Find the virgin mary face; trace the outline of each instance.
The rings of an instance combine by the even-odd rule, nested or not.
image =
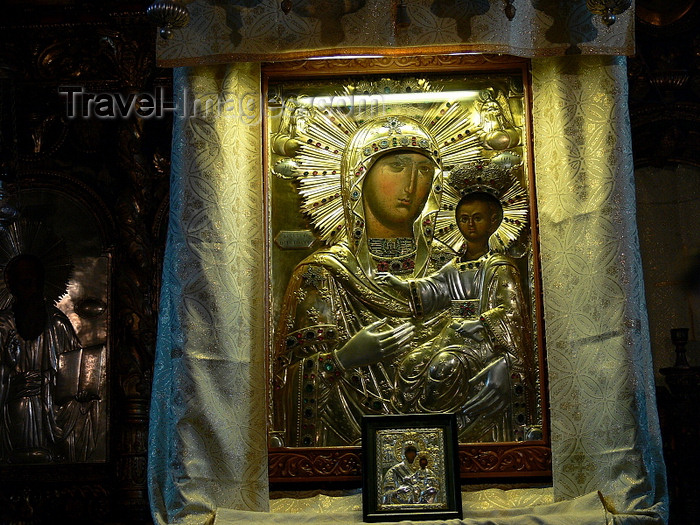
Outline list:
[[[432,160],[422,154],[406,150],[400,150],[385,155],[375,162],[366,176],[363,187],[365,216],[369,225],[373,219],[385,228],[407,236],[411,236],[413,223],[423,209],[429,194],[436,168]]]

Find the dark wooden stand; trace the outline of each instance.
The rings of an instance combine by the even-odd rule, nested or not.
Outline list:
[[[670,499],[670,525],[682,525],[694,523],[700,513],[700,485],[697,481],[700,470],[700,418],[697,411],[700,406],[700,367],[690,367],[684,368],[670,367],[659,370],[665,377],[668,388],[662,387],[657,388],[658,403],[668,480]]]

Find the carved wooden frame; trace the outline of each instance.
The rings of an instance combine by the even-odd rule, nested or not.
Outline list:
[[[269,79],[328,78],[342,76],[404,73],[418,71],[422,73],[489,72],[517,72],[522,75],[525,92],[526,136],[530,145],[528,149],[530,224],[532,239],[534,285],[533,290],[537,331],[535,335],[538,349],[539,369],[539,396],[542,411],[543,439],[535,441],[499,443],[460,443],[458,449],[459,476],[464,480],[485,478],[500,479],[550,478],[552,463],[548,423],[544,329],[542,310],[539,247],[537,232],[536,201],[532,152],[532,138],[530,60],[504,55],[441,55],[426,56],[315,60],[262,64],[262,96],[267,97]],[[268,450],[269,481],[277,487],[290,483],[307,482],[311,484],[334,482],[344,482],[359,486],[362,474],[362,458],[360,447],[290,447],[272,448]],[[265,349],[271,349],[271,330],[267,330]],[[270,308],[266,308],[266,326],[271,326]],[[267,150],[265,146],[262,166],[268,166]],[[270,352],[267,351],[267,369],[270,370]]]

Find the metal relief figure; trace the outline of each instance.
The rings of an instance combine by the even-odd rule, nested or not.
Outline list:
[[[396,376],[397,387],[392,400],[398,411],[455,412],[460,420],[460,435],[496,441],[510,441],[515,439],[514,428],[526,422],[524,415],[519,422],[512,408],[520,384],[522,405],[530,403],[522,386],[529,378],[531,339],[530,322],[519,271],[514,259],[502,253],[490,246],[490,240],[497,232],[504,219],[502,197],[507,194],[506,207],[523,199],[525,194],[509,173],[510,169],[494,164],[486,167],[480,162],[462,166],[452,172],[449,183],[463,195],[455,208],[455,219],[464,240],[458,256],[429,277],[404,280],[388,273],[377,277],[378,281],[389,285],[409,298],[413,312],[418,317],[431,316],[435,311],[450,310],[453,321],[435,341],[407,353],[399,365]],[[506,217],[507,225],[513,219]]]
[[[378,506],[385,509],[416,508],[420,507],[437,509],[446,507],[445,488],[445,452],[441,445],[442,435],[439,429],[424,429],[420,431],[411,431],[392,429],[385,432],[379,432],[377,437],[378,461],[377,489],[376,494]]]
[[[413,504],[419,502],[420,490],[415,482],[417,481],[414,477],[417,471],[414,464],[418,452],[415,444],[408,442],[405,446],[403,452],[403,460],[389,468],[384,475],[382,491],[382,503],[387,505],[392,504]]]
[[[388,469],[383,478],[381,499],[383,505],[422,505],[442,503],[440,495],[440,485],[437,475],[428,467],[429,463],[428,457],[424,454],[417,458],[419,452],[413,442],[407,442],[404,449],[404,459]]]
[[[495,93],[492,89],[482,91],[480,95],[481,101],[479,112],[480,114],[480,123],[482,139],[484,146],[489,149],[498,150],[507,150],[519,144],[520,140],[520,133],[508,115],[508,105],[502,93]]]
[[[84,362],[83,350],[71,323],[64,313],[46,301],[44,293],[45,268],[40,258],[28,253],[21,253],[10,260],[4,270],[5,287],[12,297],[11,305],[0,311],[0,461],[11,463],[44,463],[74,461],[85,461],[94,446],[95,401],[99,399],[98,384],[86,381],[80,365]]]
[[[389,270],[408,275],[422,275],[430,265],[430,249],[442,182],[440,157],[436,143],[419,122],[407,117],[383,117],[366,123],[355,130],[342,156],[339,173],[343,205],[338,207],[337,226],[327,233],[340,239],[329,248],[319,250],[297,266],[289,283],[281,314],[276,343],[275,402],[276,429],[285,430],[285,443],[291,445],[336,445],[354,443],[360,438],[360,418],[366,413],[390,413],[393,387],[392,361],[413,339],[428,340],[437,327],[424,329],[419,335],[407,301],[391,290],[377,285],[372,278],[377,272]]]
[[[469,429],[474,412],[467,410],[469,401],[483,412],[500,414],[510,409],[512,384],[501,386],[502,377],[517,360],[508,360],[506,351],[490,349],[478,352],[473,364],[463,370],[445,369],[451,377],[442,384],[460,395],[423,389],[425,399],[418,401],[401,371],[417,374],[419,382],[430,382],[435,368],[422,369],[413,361],[415,353],[441,354],[448,339],[467,347],[468,326],[456,325],[449,307],[429,307],[427,298],[421,315],[416,315],[417,302],[399,286],[386,286],[377,276],[388,272],[403,284],[431,275],[458,254],[444,236],[446,214],[454,224],[453,213],[440,205],[445,192],[454,204],[460,195],[443,182],[446,168],[479,159],[482,145],[478,133],[470,131],[471,109],[447,99],[419,112],[404,108],[388,114],[350,118],[343,112],[317,108],[296,99],[288,105],[297,115],[282,120],[292,127],[273,137],[273,151],[283,158],[274,169],[296,179],[304,213],[328,247],[320,249],[297,265],[288,283],[273,344],[273,446],[329,446],[358,444],[361,433],[360,419],[365,414],[451,411],[454,398],[459,400],[462,439],[481,439],[494,425]],[[505,247],[520,233],[504,229],[496,239]],[[504,367],[493,360],[503,358]]]
[[[440,500],[440,484],[437,476],[429,466],[429,460],[425,455],[419,456],[419,469],[413,474],[413,479],[416,490],[417,503],[422,504],[434,504]]]
[[[44,273],[41,261],[32,255],[24,254],[12,259],[5,269],[5,282],[14,299],[11,306],[0,313],[0,350],[2,354],[0,365],[0,406],[2,410],[0,429],[2,436],[2,458],[10,462],[52,462],[56,456],[56,446],[64,439],[64,433],[57,421],[57,412],[54,399],[56,391],[59,355],[64,352],[78,349],[80,345],[69,321],[59,310],[45,303],[44,296]]]

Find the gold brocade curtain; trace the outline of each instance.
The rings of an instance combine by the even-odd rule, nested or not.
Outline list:
[[[635,198],[625,59],[593,56],[580,58],[533,60],[533,102],[535,173],[539,216],[552,435],[555,498],[562,499],[597,490],[612,496],[618,509],[654,509],[661,515],[666,488],[658,421],[640,254],[635,215]]]
[[[158,40],[158,63],[165,67],[198,65],[237,61],[272,61],[328,55],[388,55],[443,54],[460,52],[501,53],[527,57],[578,54],[630,55],[634,53],[634,12],[633,7],[619,15],[617,21],[609,27],[587,9],[586,0],[428,0],[406,0],[403,21],[411,22],[407,28],[398,23],[397,0],[293,0],[288,15],[281,8],[281,0],[185,0],[192,19],[186,27],[176,30],[172,40]],[[513,19],[509,20],[505,12],[509,3],[515,9]]]
[[[149,477],[150,499],[157,523],[207,523],[218,506],[264,510],[268,506],[267,451],[265,422],[264,291],[262,186],[261,173],[262,132],[259,120],[251,123],[232,118],[184,118],[176,115],[174,124],[169,227],[164,266],[152,401],[149,454]],[[259,64],[239,64],[234,66],[191,70],[175,69],[174,78],[179,107],[184,107],[186,96],[221,93],[258,94],[260,89]]]
[[[533,104],[536,189],[538,198],[553,451],[554,502],[534,507],[535,496],[518,494],[502,506],[485,490],[479,506],[465,506],[465,524],[665,523],[667,512],[665,472],[662,460],[636,224],[625,59],[599,56],[534,59],[533,64]],[[256,522],[359,521],[362,514],[343,503],[317,502],[316,514],[269,513],[266,457],[263,284],[264,270],[261,140],[260,120],[238,115],[212,115],[201,118],[176,118],[173,143],[170,223],[164,271],[149,443],[149,483],[152,510],[156,523],[226,523],[243,519]],[[223,66],[175,70],[175,92],[193,97],[223,93],[240,100],[260,92],[260,65],[240,63]],[[596,492],[605,497],[606,509]]]

